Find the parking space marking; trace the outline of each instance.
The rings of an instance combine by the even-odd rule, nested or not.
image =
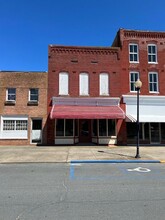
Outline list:
[[[137,167],[138,168],[131,169],[127,169],[127,171],[132,172],[132,171],[143,172],[150,172],[151,170],[147,168]]]

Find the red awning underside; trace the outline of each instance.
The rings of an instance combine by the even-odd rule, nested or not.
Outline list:
[[[50,115],[50,118],[53,119],[109,119],[124,119],[125,117],[125,115],[122,109],[118,106],[71,106],[57,105],[53,105]]]

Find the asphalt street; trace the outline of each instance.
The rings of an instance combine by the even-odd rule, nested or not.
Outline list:
[[[24,164],[0,164],[0,220],[42,220],[46,219],[51,220],[101,220],[149,220],[165,220],[165,164],[146,164],[132,163],[122,164],[104,163],[100,164],[76,163],[28,163]]]

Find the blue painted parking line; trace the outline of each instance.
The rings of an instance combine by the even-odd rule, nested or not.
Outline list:
[[[72,164],[79,163],[162,163],[158,160],[72,160],[70,163]]]

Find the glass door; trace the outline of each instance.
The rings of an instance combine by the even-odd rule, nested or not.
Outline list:
[[[79,127],[80,125],[79,130],[79,142],[84,143],[91,142],[91,120],[85,119],[80,119],[79,122]]]
[[[160,123],[150,123],[150,140],[151,144],[160,144]]]

